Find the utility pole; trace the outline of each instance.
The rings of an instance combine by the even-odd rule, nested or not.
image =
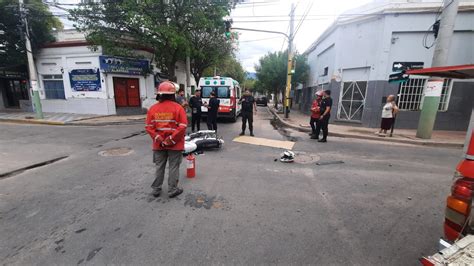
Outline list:
[[[191,62],[189,54],[187,57],[186,55],[186,85],[187,87],[185,93],[186,97],[189,97],[188,92],[191,93]]]
[[[285,113],[285,118],[289,118],[290,104],[290,97],[291,85],[292,73],[293,49],[294,27],[294,12],[295,6],[293,2],[291,6],[290,19],[290,30],[288,48],[288,57],[287,76],[286,87],[284,103],[285,109],[284,107]]]
[[[37,119],[43,119],[44,117],[42,111],[42,107],[40,99],[38,82],[36,69],[33,57],[31,45],[29,36],[29,29],[26,14],[24,10],[23,5],[24,5],[23,0],[19,0],[19,6],[20,16],[25,26],[25,39],[26,49],[28,64],[28,68],[30,84],[32,90],[33,96],[33,104]]]
[[[446,66],[454,29],[457,12],[458,12],[459,0],[444,0],[443,9],[440,18],[440,25],[432,62],[432,67]],[[430,139],[432,134],[439,106],[444,80],[441,78],[430,78],[427,83],[424,89],[424,98],[420,117],[416,137],[424,139]]]

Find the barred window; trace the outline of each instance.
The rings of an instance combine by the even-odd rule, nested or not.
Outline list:
[[[63,82],[63,78],[61,74],[57,74],[59,75],[43,75],[43,85],[45,92],[46,95],[46,99],[65,99],[65,95]]]
[[[398,107],[404,111],[417,111],[421,110],[422,106],[423,98],[423,92],[427,79],[425,78],[412,78],[407,81],[400,84],[397,100]],[[452,79],[445,79],[443,86],[440,102],[438,110],[441,111],[447,111],[448,109],[452,86]]]

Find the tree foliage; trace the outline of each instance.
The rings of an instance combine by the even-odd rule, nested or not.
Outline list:
[[[214,71],[215,69],[218,76],[223,76],[230,77],[236,80],[240,83],[245,82],[246,74],[240,62],[233,56],[228,56],[215,61],[217,62],[204,70],[203,76],[214,76]]]
[[[284,92],[286,85],[288,55],[286,50],[285,52],[277,52],[269,53],[261,58],[260,57],[259,63],[256,67],[256,71],[257,81],[255,85],[258,91],[264,93],[274,93],[276,96],[280,93]],[[304,83],[307,79],[309,71],[306,56],[297,54],[295,56],[296,63],[295,72],[292,77],[293,88],[298,83]]]
[[[26,54],[24,30],[25,28],[20,15],[19,4],[17,0],[0,0],[0,67],[17,65],[26,63]],[[62,26],[61,22],[55,17],[50,12],[47,5],[40,0],[25,0],[24,13],[28,21],[30,36],[33,52],[34,52],[45,43],[55,41],[51,31],[54,28],[60,29]]]
[[[256,82],[258,82],[254,79],[246,79],[241,85],[242,88],[248,89],[252,91],[254,91],[256,87]]]
[[[162,72],[174,78],[176,62],[190,56],[194,77],[200,77],[204,69],[213,63],[215,59],[231,52],[231,42],[224,38],[224,24],[223,17],[229,14],[234,4],[231,0],[214,1],[202,0],[139,0],[125,0],[113,1],[109,0],[98,3],[92,1],[79,7],[71,12],[71,19],[76,22],[75,27],[79,30],[87,33],[87,40],[93,44],[102,46],[106,53],[113,55],[133,56],[133,50],[139,48],[151,48],[154,52],[154,60]]]

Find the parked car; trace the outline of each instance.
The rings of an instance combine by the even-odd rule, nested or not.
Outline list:
[[[256,104],[258,105],[267,106],[268,102],[268,101],[267,97],[263,96],[259,97],[256,100]]]
[[[439,252],[431,256],[423,257],[420,260],[423,265],[473,265],[474,261],[474,205],[474,131],[472,131],[464,159],[458,164],[451,189],[451,194],[447,197],[444,221],[444,238],[439,240]]]

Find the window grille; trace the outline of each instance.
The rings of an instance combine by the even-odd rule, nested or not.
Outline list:
[[[421,110],[422,106],[423,98],[423,92],[427,79],[425,78],[412,78],[407,81],[400,83],[399,91],[397,96],[397,104],[400,110],[407,111],[417,111]],[[452,80],[446,78],[444,81],[439,107],[438,111],[448,111],[449,102],[452,88]]]

